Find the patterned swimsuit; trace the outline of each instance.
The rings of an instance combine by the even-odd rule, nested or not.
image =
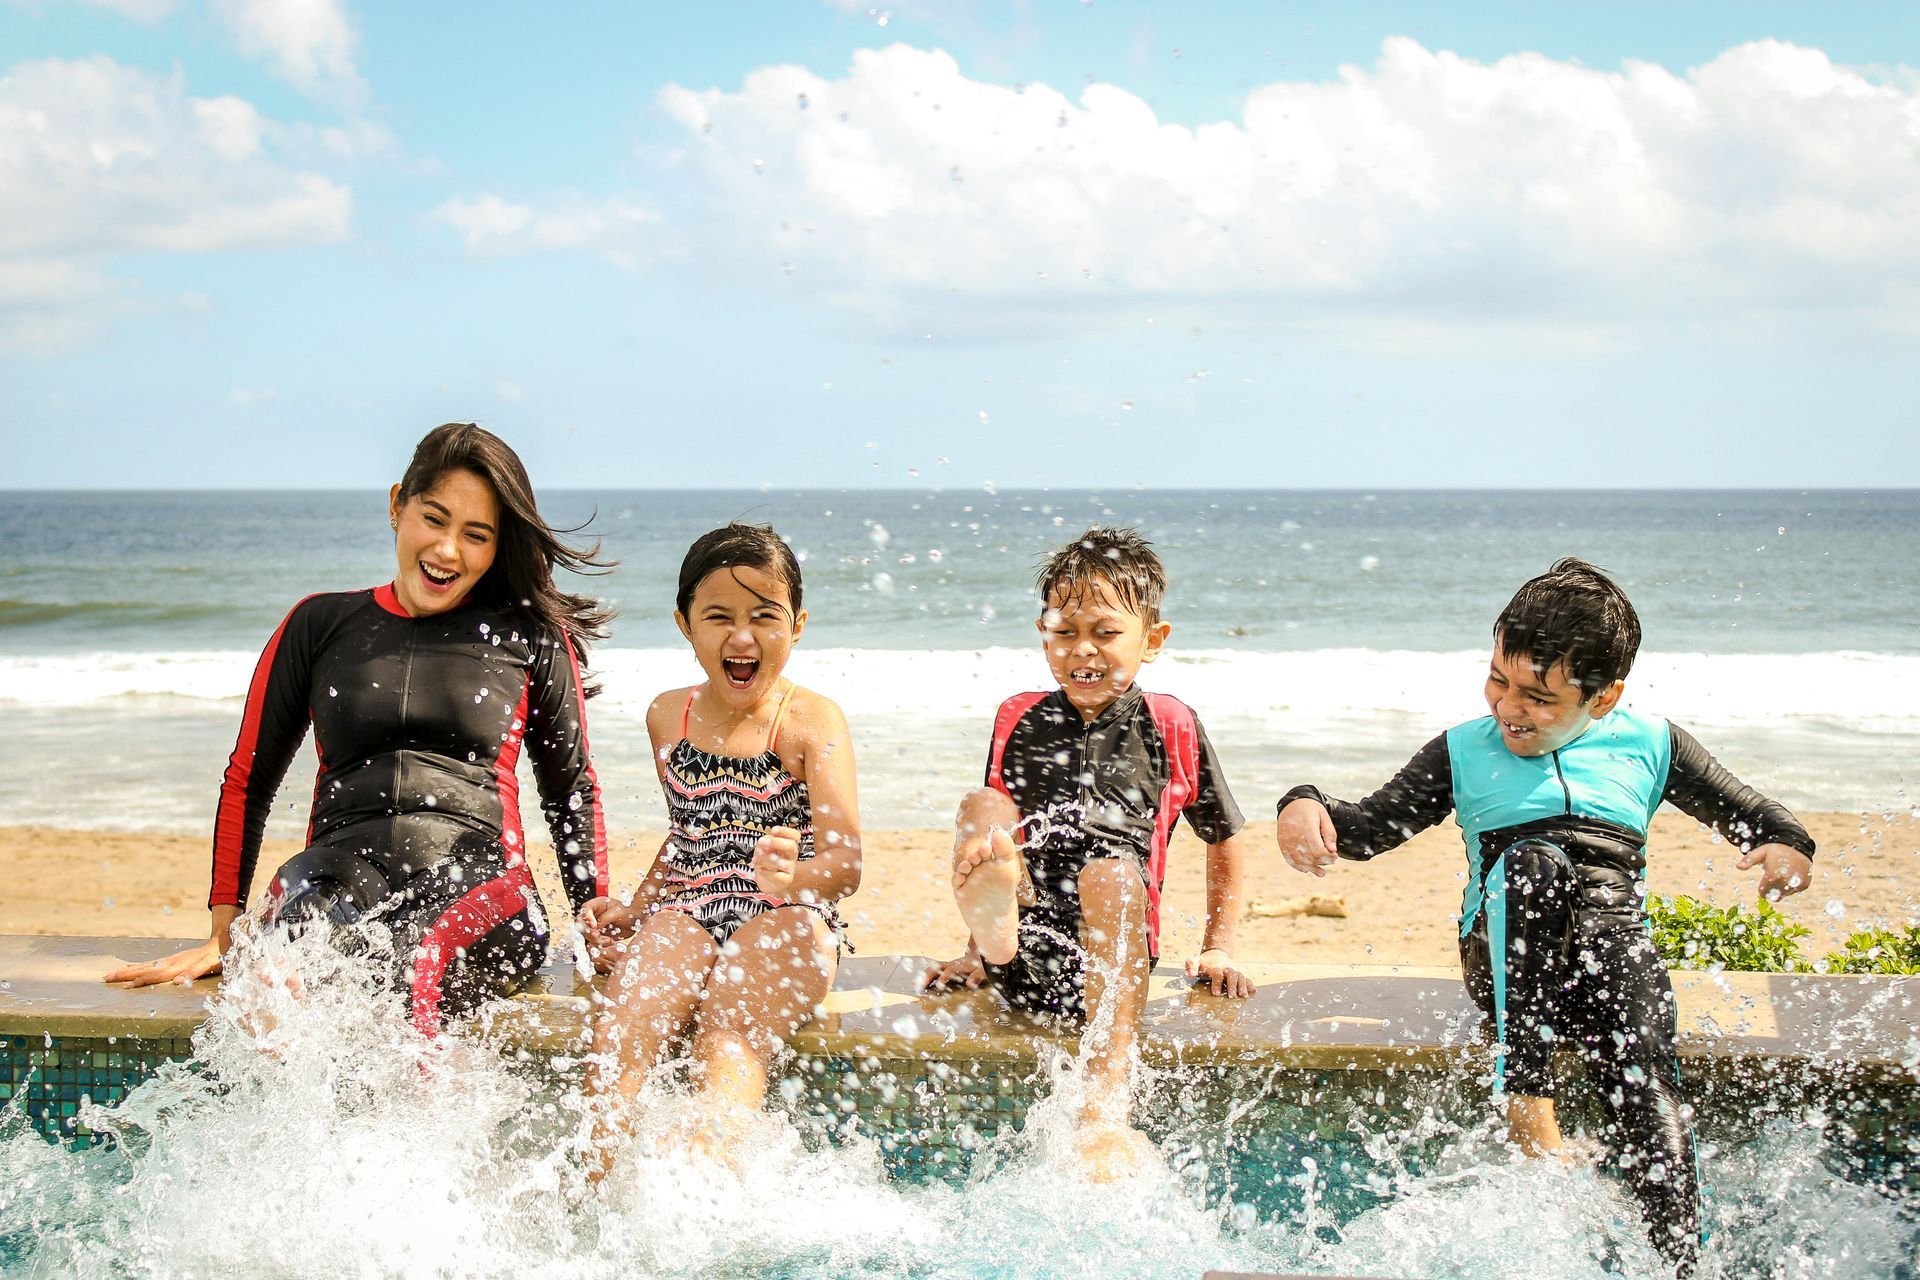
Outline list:
[[[690,689],[682,717],[681,736],[664,761],[663,782],[669,818],[668,842],[662,854],[668,871],[662,894],[652,909],[680,911],[690,916],[723,946],[743,923],[777,906],[800,905],[817,912],[834,928],[839,922],[829,907],[793,903],[761,892],[751,870],[756,842],[770,829],[784,826],[800,831],[801,860],[815,856],[808,786],[784,768],[776,749],[781,724],[794,691],[789,685],[775,713],[766,751],[749,758],[718,754],[695,747],[686,736],[693,695]]]

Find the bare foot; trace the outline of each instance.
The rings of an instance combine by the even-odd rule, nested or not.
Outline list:
[[[1124,1123],[1100,1122],[1084,1128],[1076,1135],[1075,1147],[1085,1178],[1096,1183],[1110,1183],[1136,1176],[1159,1163],[1159,1153],[1144,1133]]]
[[[774,1141],[779,1129],[779,1119],[763,1110],[717,1103],[703,1108],[680,1127],[678,1134],[688,1152],[697,1159],[716,1164],[736,1174],[745,1173],[755,1155]]]
[[[991,964],[1009,963],[1017,953],[1018,896],[1022,873],[1021,861],[1009,831],[993,829],[985,841],[970,840],[956,850],[954,872],[955,899],[980,955]]]

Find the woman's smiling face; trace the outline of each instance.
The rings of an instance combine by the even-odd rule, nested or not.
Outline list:
[[[803,631],[807,615],[791,613],[789,586],[778,573],[748,566],[731,566],[711,571],[695,588],[687,615],[676,614],[676,621],[694,649],[712,692],[742,711],[754,707],[775,688],[792,649]]]
[[[448,472],[431,488],[401,502],[397,484],[390,493],[390,512],[395,531],[396,558],[395,595],[410,615],[418,617],[446,611],[459,604],[492,566],[497,550],[499,502],[491,486],[475,472],[463,469]]]

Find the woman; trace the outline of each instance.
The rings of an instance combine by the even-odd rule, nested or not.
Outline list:
[[[114,969],[104,980],[140,986],[199,977],[219,969],[246,898],[272,799],[310,722],[320,762],[305,850],[278,870],[269,915],[284,922],[318,916],[349,926],[376,909],[393,934],[394,980],[422,1034],[434,1035],[446,1018],[523,985],[544,961],[547,930],[527,863],[519,820],[515,764],[523,749],[529,755],[572,907],[606,893],[606,852],[600,793],[589,755],[580,667],[586,640],[603,638],[609,616],[592,598],[562,593],[552,580],[555,565],[584,572],[611,566],[560,540],[539,514],[524,467],[505,442],[474,424],[445,424],[426,435],[389,499],[398,570],[391,585],[311,596],[297,604],[267,644],[250,685],[239,738],[226,770],[215,823],[209,940],[167,958]]]

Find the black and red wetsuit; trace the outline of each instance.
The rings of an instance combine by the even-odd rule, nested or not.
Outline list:
[[[544,963],[547,933],[525,854],[515,765],[524,748],[531,762],[568,895],[575,908],[607,890],[606,846],[599,787],[591,764],[577,655],[569,638],[545,633],[522,611],[468,601],[442,613],[409,617],[391,587],[311,596],[296,605],[266,645],[249,688],[241,731],[224,776],[216,819],[210,904],[244,907],[272,800],[310,723],[320,763],[307,835],[309,847],[359,855],[374,865],[399,895],[383,919],[394,929],[395,984],[407,994],[414,1023],[425,1034],[483,997],[515,990]]]
[[[1224,781],[1217,757],[1191,708],[1171,696],[1144,692],[1135,686],[1121,695],[1091,722],[1084,719],[1062,689],[1018,695],[1001,704],[995,723],[985,784],[1007,795],[1021,812],[1023,853],[1037,901],[1020,912],[1018,955],[1007,965],[986,965],[995,985],[1012,1005],[1029,1011],[1081,1015],[1084,1010],[1084,953],[1080,941],[1079,874],[1093,858],[1121,858],[1135,865],[1147,892],[1148,954],[1158,959],[1161,888],[1173,825],[1183,814],[1194,832],[1209,845],[1226,842],[1244,822]]]

